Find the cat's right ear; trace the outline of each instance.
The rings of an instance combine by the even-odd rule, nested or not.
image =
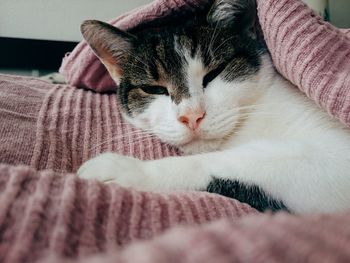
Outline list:
[[[133,44],[136,39],[136,37],[130,34],[120,30],[112,25],[100,21],[94,20],[87,20],[82,23],[81,27],[81,31],[84,38],[94,52],[105,66],[109,72],[111,76],[118,85],[120,80],[123,75],[123,69],[122,65],[126,60],[130,53],[133,47]]]

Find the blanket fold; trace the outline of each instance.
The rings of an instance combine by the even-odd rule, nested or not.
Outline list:
[[[349,262],[350,254],[347,249],[350,245],[348,221],[349,214],[337,215],[310,216],[302,218],[281,213],[272,215],[247,216],[236,221],[223,220],[195,228],[177,228],[149,242],[138,243],[127,248],[120,253],[115,253],[105,257],[105,262],[139,262],[144,263],[167,262],[181,262],[185,263],[196,262],[206,263],[219,262],[250,262],[254,263],[275,262],[312,262],[316,263],[329,262]]]
[[[150,241],[137,242],[117,252],[109,252],[103,255],[81,259],[77,262],[92,263],[117,263],[121,262],[126,263],[130,262],[149,263],[167,262],[174,263],[180,262],[185,263],[199,262],[206,263],[218,262],[223,263],[238,262],[255,263],[276,262],[297,263],[301,262],[316,263],[349,262],[350,258],[349,248],[350,242],[349,213],[336,215],[293,216],[283,213],[273,215],[269,214],[249,215],[234,221],[223,220],[196,227],[178,227],[161,235]],[[47,258],[42,262],[57,263],[72,261],[57,258]]]
[[[60,175],[51,171],[38,172],[25,166],[18,166],[0,165],[0,262],[34,262],[48,255],[64,258],[72,258],[85,257],[92,254],[117,251],[127,244],[136,240],[149,239],[159,234],[170,227],[181,224],[193,225],[200,224],[220,218],[227,218],[234,220],[249,213],[256,213],[255,210],[234,200],[206,193],[179,193],[167,194],[140,192],[135,190],[122,188],[115,184],[106,185],[93,181],[80,180],[73,174]]]

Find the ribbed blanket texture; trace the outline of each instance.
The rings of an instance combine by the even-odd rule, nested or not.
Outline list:
[[[122,188],[115,184],[106,185],[93,181],[80,180],[74,174],[81,163],[102,152],[111,151],[144,159],[155,159],[179,154],[176,150],[153,137],[146,136],[123,121],[118,110],[118,105],[114,95],[102,94],[77,88],[82,87],[98,91],[109,90],[115,86],[103,67],[83,41],[63,61],[61,70],[71,85],[52,85],[34,78],[0,75],[0,163],[0,215],[0,262],[86,262],[90,263],[115,262],[318,262],[350,262],[350,214],[296,216],[284,213],[270,214],[260,214],[250,207],[235,200],[212,194],[200,192],[174,193],[151,193]],[[258,0],[258,14],[264,36],[277,70],[320,106],[346,125],[350,127],[350,31],[337,29],[319,18],[299,0]],[[203,0],[157,0],[146,6],[139,8],[111,22],[124,29],[139,30],[191,16],[193,12],[205,9],[211,1]]]

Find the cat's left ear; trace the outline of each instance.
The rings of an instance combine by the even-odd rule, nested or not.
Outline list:
[[[209,24],[217,26],[230,28],[237,32],[247,32],[251,33],[255,32],[256,15],[257,11],[256,6],[256,0],[215,0],[207,16],[207,20]]]
[[[115,27],[109,24],[100,21],[94,20],[87,20],[82,23],[81,27],[81,31],[84,38],[101,61],[105,65],[111,76],[119,85],[120,78],[123,76],[123,64],[127,59],[130,53],[133,48],[133,44],[136,39],[136,37],[126,32],[122,31]]]

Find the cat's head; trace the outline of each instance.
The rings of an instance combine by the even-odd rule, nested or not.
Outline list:
[[[177,26],[161,28],[140,32],[134,35],[99,21],[85,21],[82,25],[82,32],[86,40],[108,70],[112,77],[118,85],[118,96],[127,119],[136,126],[154,134],[167,143],[177,146],[186,152],[216,150],[224,140],[235,133],[243,121],[242,112],[244,107],[253,103],[259,92],[259,73],[263,65],[264,48],[257,38],[254,27],[256,14],[255,0],[216,0],[205,19],[197,18]]]

